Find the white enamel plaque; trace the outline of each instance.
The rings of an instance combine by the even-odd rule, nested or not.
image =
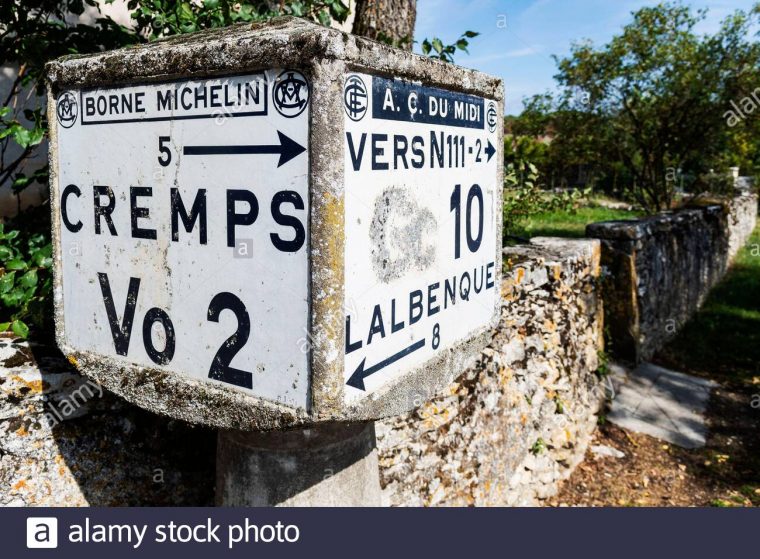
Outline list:
[[[294,71],[272,70],[256,74],[99,89],[62,91],[56,101],[57,171],[55,186],[59,240],[64,343],[68,348],[222,385],[293,407],[306,407],[308,398],[308,265],[308,152],[309,84],[303,75]]]
[[[497,164],[496,151],[498,118],[496,101],[392,79],[364,74],[348,74],[344,82],[345,136],[345,307],[346,319],[345,364],[346,400],[349,404],[377,391],[408,372],[425,364],[439,353],[471,337],[492,320],[498,295],[496,285],[502,266],[495,260],[497,237]]]

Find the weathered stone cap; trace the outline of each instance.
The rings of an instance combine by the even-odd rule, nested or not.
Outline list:
[[[435,59],[412,54],[369,39],[356,36],[294,17],[278,17],[266,23],[248,23],[172,37],[154,42],[91,55],[69,55],[48,63],[46,67],[47,78],[54,91],[67,87],[112,85],[121,83],[163,81],[179,78],[206,77],[278,67],[308,69],[330,60],[339,60],[359,68],[371,68],[376,73],[451,87],[463,92],[489,97],[499,101],[503,99],[502,80],[483,73],[466,69]]]
[[[616,240],[636,240],[648,237],[658,232],[667,231],[686,222],[695,221],[707,217],[721,216],[722,210],[721,206],[712,205],[698,208],[686,208],[673,211],[667,211],[651,216],[633,220],[617,220],[593,223],[586,226],[586,236],[594,238]]]

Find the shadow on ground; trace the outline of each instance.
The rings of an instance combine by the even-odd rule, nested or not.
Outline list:
[[[0,504],[33,505],[149,506],[212,505],[214,500],[216,432],[153,414],[131,405],[80,376],[52,343],[32,344],[0,338],[4,359],[0,361],[0,471]]]

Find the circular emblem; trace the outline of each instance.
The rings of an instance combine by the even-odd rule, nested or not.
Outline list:
[[[71,92],[64,92],[57,98],[56,113],[57,119],[61,126],[65,128],[70,128],[76,121],[78,113],[78,106],[76,96]]]
[[[362,119],[367,112],[368,104],[368,98],[366,86],[361,78],[355,74],[346,79],[344,87],[344,106],[347,116],[354,121],[358,121]]]
[[[301,114],[307,106],[310,94],[308,82],[302,74],[296,71],[286,70],[279,74],[275,82],[273,93],[273,100],[276,110],[282,115],[288,118],[292,118]]]
[[[490,133],[495,131],[498,120],[497,112],[496,107],[496,103],[492,101],[489,104],[487,111],[487,122]]]

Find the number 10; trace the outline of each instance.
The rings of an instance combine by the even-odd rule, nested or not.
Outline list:
[[[482,191],[478,184],[473,184],[470,188],[467,196],[466,213],[466,228],[467,244],[470,252],[475,253],[479,248],[482,242],[484,219],[484,205]],[[454,242],[455,256],[455,260],[461,257],[461,185],[457,184],[451,196],[450,210],[455,212],[455,238]],[[478,217],[477,234],[473,236],[472,231],[472,212],[473,200],[477,200],[478,206]]]

